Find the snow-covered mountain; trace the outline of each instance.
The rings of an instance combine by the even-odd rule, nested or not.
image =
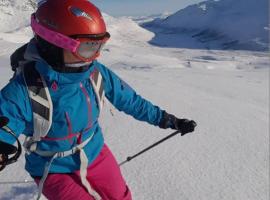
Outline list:
[[[164,19],[168,17],[168,16],[172,14],[173,13],[171,13],[167,11],[164,12],[159,14],[148,15],[146,16],[140,16],[130,17],[131,19],[140,24],[152,21],[156,19]]]
[[[178,43],[174,40],[170,40],[170,34],[175,35],[171,37],[180,37],[180,35],[188,35],[200,42],[202,47],[215,48],[257,50],[267,50],[269,43],[269,20],[268,15],[269,11],[268,0],[218,0],[210,0],[189,6],[164,19],[157,19],[151,22],[144,24],[144,27],[156,32],[158,36],[151,41],[157,44],[169,46],[177,46],[181,47],[182,39]]]

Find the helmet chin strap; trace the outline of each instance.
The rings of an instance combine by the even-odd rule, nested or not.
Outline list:
[[[89,62],[83,62],[69,63],[65,63],[65,67],[76,68],[78,68],[88,66],[93,62],[91,61]]]
[[[64,63],[64,66],[56,69],[55,70],[59,72],[66,73],[80,73],[85,72],[90,68],[90,64],[93,62],[78,62],[74,63]]]

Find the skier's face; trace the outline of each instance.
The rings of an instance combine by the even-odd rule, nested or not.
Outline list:
[[[67,50],[63,50],[64,63],[69,64],[75,63],[82,62],[81,60],[76,57],[75,57],[73,53]]]
[[[102,48],[108,39],[109,38],[105,38],[98,40],[93,40],[86,38],[78,38],[75,40],[79,41],[79,44],[75,52],[72,52],[68,50],[64,50],[64,59],[65,63],[84,62],[91,62],[99,56]]]

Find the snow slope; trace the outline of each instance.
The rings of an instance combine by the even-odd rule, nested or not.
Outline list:
[[[1,0],[0,3],[0,28],[1,32],[11,32],[17,29],[19,29],[25,27],[25,25],[29,25],[30,23],[29,22],[30,14],[34,12],[35,2],[34,0]]]
[[[194,119],[198,124],[196,131],[183,137],[177,136],[160,145],[156,148],[121,167],[126,180],[132,191],[134,200],[182,200],[226,200],[230,199],[245,200],[268,200],[269,194],[269,70],[270,61],[268,53],[249,51],[232,51],[178,48],[169,48],[153,46],[148,43],[155,34],[142,28],[129,18],[115,18],[105,15],[109,31],[112,37],[102,53],[101,61],[123,78],[140,94],[166,110],[178,116]],[[108,102],[101,116],[101,121],[106,142],[111,148],[119,162],[172,132],[171,130],[162,130],[137,121],[130,117],[113,109],[113,116],[109,110],[112,106]],[[33,183],[15,184],[6,184],[10,181],[23,181],[31,179],[23,169],[24,160],[22,155],[19,161],[0,173],[0,200],[34,200],[37,193],[36,187]],[[9,55],[17,47],[31,38],[31,31],[25,28],[12,33],[1,35],[0,46],[0,89],[4,86],[12,75],[9,65]],[[13,43],[9,38],[16,39]]]
[[[152,43],[176,47],[186,47],[182,40],[180,40],[175,44],[175,38],[180,35],[189,35],[187,44],[192,38],[201,43],[194,46],[194,48],[198,48],[201,44],[202,48],[207,47],[213,49],[229,49],[260,50],[267,50],[269,46],[269,9],[268,0],[261,0],[257,1],[251,0],[210,0],[189,6],[164,19],[157,19],[151,22],[145,23],[143,26],[151,30],[155,30],[157,37],[153,39]],[[171,42],[169,37],[174,37]]]

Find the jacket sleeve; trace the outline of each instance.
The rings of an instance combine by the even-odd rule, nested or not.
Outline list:
[[[101,70],[103,74],[105,95],[110,102],[120,111],[122,111],[132,116],[138,120],[147,122],[153,125],[158,126],[162,116],[162,111],[159,107],[154,105],[149,101],[143,98],[139,95],[124,81],[113,72],[106,67],[100,64]]]
[[[26,88],[24,87],[23,78],[22,76],[18,76],[11,80],[0,92],[0,116],[4,116],[8,118],[9,122],[7,126],[15,132],[18,137],[22,132],[23,132],[26,126],[26,122],[31,120],[32,115],[29,113],[31,113],[30,109],[30,105]],[[0,129],[0,140],[7,143],[12,144],[15,142],[15,139],[7,133],[2,129]]]

